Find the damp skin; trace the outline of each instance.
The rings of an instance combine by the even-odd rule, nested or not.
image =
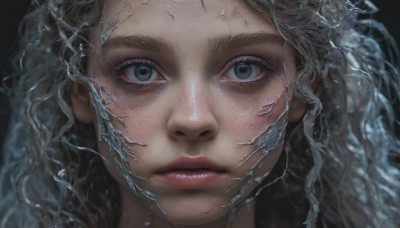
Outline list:
[[[97,122],[100,152],[106,160],[107,168],[120,185],[123,205],[120,227],[142,224],[152,227],[171,227],[189,225],[200,227],[251,227],[254,223],[254,207],[248,206],[242,209],[245,201],[252,198],[251,193],[274,166],[281,153],[285,126],[290,118],[289,107],[292,95],[291,82],[295,74],[294,57],[281,36],[267,21],[242,2],[231,1],[186,1],[106,1],[105,12],[100,24],[90,35],[96,49],[90,54],[88,71],[92,81],[92,103],[94,110],[93,121]],[[161,170],[182,160],[191,162],[193,158],[200,170],[210,170],[215,173],[200,172],[196,174],[178,173],[173,182],[160,175]],[[187,186],[173,183],[184,175],[194,178],[216,174],[218,178]]]

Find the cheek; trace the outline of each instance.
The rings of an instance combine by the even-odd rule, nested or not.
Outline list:
[[[154,100],[154,98],[141,98],[139,99],[128,96],[115,93],[113,96],[112,100],[106,107],[111,117],[111,121],[115,128],[119,130],[124,137],[128,140],[142,145],[146,145],[161,132],[162,125],[162,121],[167,110],[164,109],[163,105],[154,104],[150,105],[148,100]],[[153,94],[149,96],[157,96]]]
[[[275,128],[282,128],[282,129],[276,129],[283,131],[284,129],[281,125],[276,123],[281,120],[281,117],[288,113],[287,104],[288,99],[283,93],[281,96],[272,101],[256,100],[248,107],[246,111],[240,112],[231,120],[227,124],[228,131],[233,132],[236,136],[235,138],[243,144],[249,144],[255,140],[268,130]]]
[[[248,96],[229,94],[229,96],[225,94],[220,95],[221,99],[219,105],[223,107],[223,104],[229,104],[229,106],[225,106],[225,109],[220,111],[223,115],[222,120],[226,120],[224,127],[228,129],[227,132],[236,133],[236,140],[240,140],[241,143],[251,142],[263,133],[269,128],[274,126],[281,116],[287,112],[287,104],[290,97],[287,79],[283,76],[274,79],[262,89],[255,93]]]
[[[253,107],[244,114],[240,116],[240,120],[235,122],[235,133],[236,143],[240,149],[240,154],[241,158],[238,166],[242,173],[251,170],[252,170],[258,173],[255,175],[262,175],[271,171],[278,159],[281,153],[287,121],[286,117],[288,112],[287,108],[288,98],[283,94],[279,98],[272,102],[265,103],[261,102],[257,102],[253,103]]]

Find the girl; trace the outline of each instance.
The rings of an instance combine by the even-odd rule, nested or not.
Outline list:
[[[371,19],[359,19],[360,15],[369,15],[377,11],[371,1],[325,0],[292,1],[280,0],[227,0],[215,1],[107,0],[101,1],[79,0],[45,0],[34,3],[21,25],[20,53],[14,59],[20,66],[12,77],[13,85],[8,88],[14,111],[12,126],[4,148],[1,175],[0,227],[298,227],[399,227],[400,173],[398,165],[400,143],[393,133],[397,125],[394,107],[399,98],[399,72],[395,62],[398,55],[395,43],[383,27]]]

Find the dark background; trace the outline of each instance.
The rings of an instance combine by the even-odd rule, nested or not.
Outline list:
[[[20,20],[24,14],[27,10],[30,4],[30,0],[13,0],[15,1],[10,1],[6,4],[4,3],[0,8],[0,88],[5,74],[9,71],[9,65],[8,58],[10,54],[16,38],[17,26]],[[5,134],[7,128],[10,115],[9,110],[9,106],[6,99],[4,95],[0,89],[0,165],[1,163],[1,149]]]
[[[14,1],[8,1],[13,5],[7,4],[3,4],[0,8],[0,81],[4,76],[9,70],[9,66],[8,57],[15,43],[17,27],[19,21],[30,5],[29,0],[16,0]],[[398,44],[400,44],[400,29],[398,25],[400,21],[400,13],[395,5],[397,1],[395,0],[376,0],[376,6],[380,9],[376,16],[377,19],[384,23],[390,32],[391,32]],[[1,151],[1,146],[4,139],[4,135],[8,125],[9,117],[9,107],[4,95],[0,92],[0,153]],[[0,154],[0,164],[1,162],[1,152]]]

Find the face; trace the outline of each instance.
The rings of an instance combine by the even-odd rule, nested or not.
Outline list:
[[[225,220],[231,208],[241,208],[243,200],[252,196],[255,188],[274,166],[281,153],[285,126],[293,116],[289,110],[292,94],[292,82],[296,74],[294,59],[290,49],[274,27],[262,16],[241,1],[224,0],[186,1],[158,1],[115,0],[106,2],[105,11],[97,28],[92,31],[90,38],[95,50],[90,54],[88,71],[93,83],[93,91],[105,101],[102,106],[108,117],[100,116],[99,105],[93,104],[98,115],[88,109],[86,120],[96,122],[100,136],[99,151],[107,160],[107,167],[121,187],[124,214],[132,216],[142,209],[149,211],[160,221],[181,225],[196,225]],[[107,123],[116,132],[102,137],[101,121],[108,118]],[[77,119],[83,118],[77,107],[77,98],[72,100]],[[112,134],[121,144],[122,148],[115,148],[116,143],[109,139]]]

